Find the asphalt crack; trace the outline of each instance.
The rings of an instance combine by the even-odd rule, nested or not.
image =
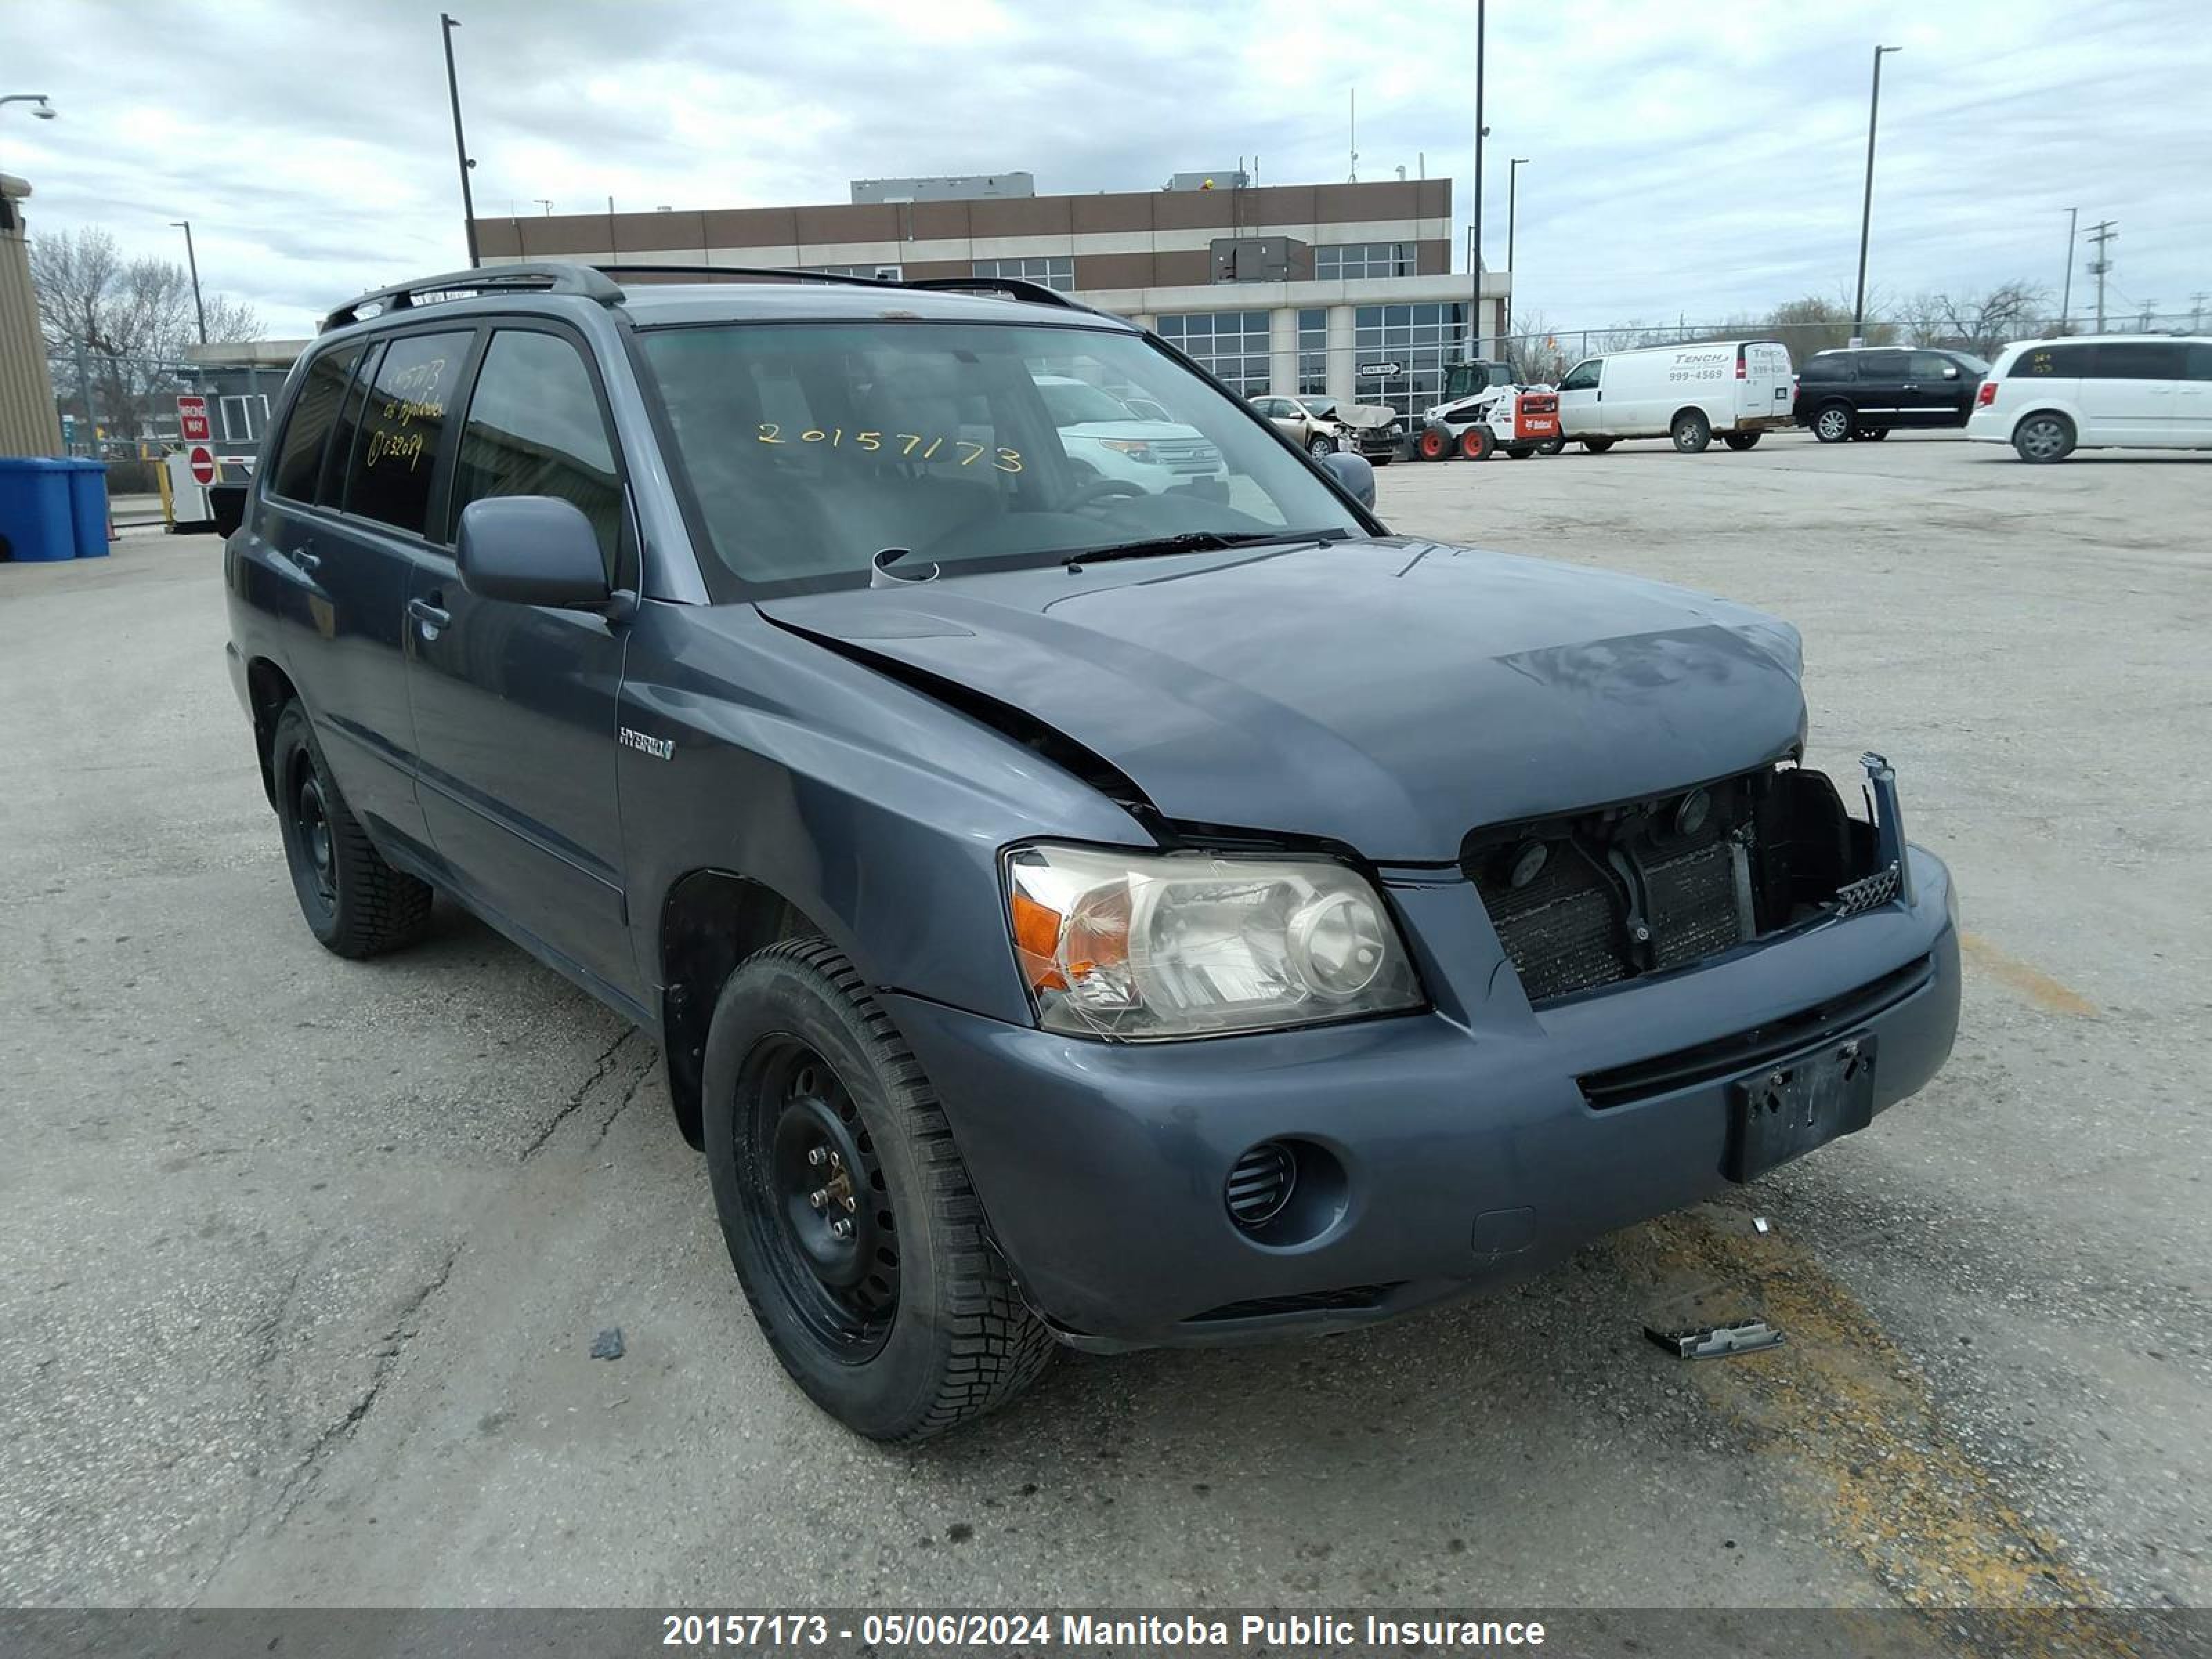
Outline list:
[[[524,1148],[518,1161],[526,1163],[544,1147],[565,1121],[580,1109],[585,1100],[609,1073],[620,1050],[639,1034],[636,1027],[628,1027],[599,1054],[588,1076],[566,1099],[529,1145]]]

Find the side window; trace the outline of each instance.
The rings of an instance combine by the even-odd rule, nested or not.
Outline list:
[[[2184,378],[2195,381],[2212,381],[2212,343],[2190,343],[2186,347]]]
[[[2008,377],[2082,378],[2094,374],[2095,345],[2075,343],[2033,347],[2023,349],[2010,368]]]
[[[426,534],[431,488],[448,407],[472,338],[471,331],[401,336],[389,343],[370,380],[347,475],[345,511],[414,533]]]
[[[1601,360],[1591,359],[1577,365],[1560,381],[1557,389],[1563,392],[1594,389],[1599,386]]]
[[[2098,350],[2094,375],[2105,379],[2176,380],[2182,378],[2185,354],[2179,342],[2144,340],[2102,343]]]
[[[574,502],[593,526],[611,582],[615,578],[622,521],[622,495],[614,451],[587,368],[574,346],[561,337],[533,330],[502,330],[494,334],[469,404],[460,440],[451,508],[456,526],[461,509],[471,501],[504,495],[550,495]]]
[[[1807,360],[1800,372],[1801,381],[1809,384],[1826,384],[1846,381],[1853,378],[1852,358],[1843,354],[1820,354]]]
[[[313,501],[325,444],[339,413],[361,348],[357,344],[323,354],[310,363],[289,412],[268,483],[269,492],[299,501]]]
[[[1868,350],[1857,358],[1858,378],[1863,381],[1901,383],[1906,377],[1907,353],[1895,350]]]
[[[368,394],[368,389],[386,347],[380,340],[367,347],[344,397],[319,471],[313,499],[317,504],[338,511],[344,507],[348,466],[357,441]]]
[[[1910,379],[1923,385],[1960,378],[1958,365],[1947,356],[1936,352],[1916,351],[1910,355]]]

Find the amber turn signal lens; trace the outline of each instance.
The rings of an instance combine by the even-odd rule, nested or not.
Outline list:
[[[1033,990],[1067,989],[1066,981],[1056,965],[1063,918],[1059,913],[1018,891],[1011,895],[1012,924],[1018,960],[1025,980]]]

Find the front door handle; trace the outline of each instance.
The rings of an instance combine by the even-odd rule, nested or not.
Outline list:
[[[410,599],[407,605],[408,615],[417,623],[422,640],[433,642],[451,623],[451,612],[427,599],[417,597]]]
[[[319,568],[321,560],[319,556],[306,548],[302,547],[285,550],[283,556],[304,574],[311,575]]]

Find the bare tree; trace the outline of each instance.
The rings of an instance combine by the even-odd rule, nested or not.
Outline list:
[[[58,368],[58,383],[75,386],[85,404],[87,417],[135,435],[155,397],[179,389],[174,368],[197,335],[190,278],[184,268],[155,258],[125,258],[109,233],[97,228],[34,238],[29,246],[30,264],[47,351]],[[263,326],[252,309],[219,294],[208,296],[206,308],[210,340],[232,341],[258,337]],[[94,385],[76,385],[88,374]]]
[[[1902,308],[1904,324],[1913,343],[1963,350],[1992,359],[2005,343],[2044,332],[2043,319],[2049,306],[2046,290],[2024,281],[2011,281],[1979,294],[1923,293]]]

